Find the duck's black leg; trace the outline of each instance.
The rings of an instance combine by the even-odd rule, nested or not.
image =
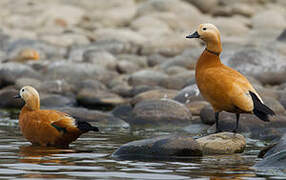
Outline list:
[[[235,133],[236,133],[238,129],[239,123],[240,114],[238,113],[236,113],[236,126],[234,130],[232,131]]]
[[[215,112],[215,116],[216,128],[216,133],[221,132],[222,132],[219,128],[218,119],[219,121],[219,112]]]

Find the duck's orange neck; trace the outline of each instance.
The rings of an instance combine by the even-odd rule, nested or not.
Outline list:
[[[30,99],[26,100],[25,104],[26,103],[22,110],[31,111],[39,110],[40,108],[40,101],[39,97],[35,96],[31,97],[33,98],[28,98]]]
[[[212,37],[207,39],[206,41],[205,39],[206,45],[206,47],[209,51],[214,52],[218,54],[220,54],[222,51],[222,46],[219,34],[216,36],[212,36]]]
[[[215,54],[215,52],[210,52],[209,50],[205,49],[199,58],[196,64],[196,72],[201,71],[199,70],[203,70],[210,67],[218,66],[222,64],[221,62],[218,54]]]

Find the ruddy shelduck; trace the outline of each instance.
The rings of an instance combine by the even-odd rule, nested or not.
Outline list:
[[[220,132],[218,122],[219,118],[219,114],[222,110],[236,114],[236,128],[232,131],[236,132],[238,128],[240,113],[253,113],[259,118],[264,121],[269,121],[271,116],[276,114],[268,107],[264,104],[260,96],[246,78],[242,74],[227,66],[221,63],[219,55],[222,51],[222,46],[220,38],[220,33],[216,26],[212,24],[201,24],[193,34],[186,36],[186,38],[198,38],[204,41],[207,46],[197,61],[195,71],[196,82],[201,94],[212,106],[215,112],[216,132]]]
[[[21,98],[25,101],[25,105],[21,110],[19,117],[19,123],[21,131],[25,138],[29,141],[34,145],[47,146],[63,147],[67,147],[71,142],[76,140],[80,135],[89,131],[98,131],[100,130],[96,127],[91,126],[88,122],[78,120],[65,113],[54,110],[40,110],[40,98],[37,90],[30,86],[24,86],[19,93],[15,98]]]

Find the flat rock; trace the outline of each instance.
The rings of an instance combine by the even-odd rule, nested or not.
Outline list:
[[[94,50],[90,49],[92,50],[88,50],[83,53],[83,62],[86,62],[90,63],[98,65],[96,66],[101,66],[106,68],[110,70],[115,70],[117,62],[116,59],[110,52],[98,50]]]
[[[156,137],[156,138],[140,140],[131,142],[123,145],[112,154],[112,158],[127,159],[141,159],[145,158],[156,159],[165,158],[169,159],[176,158],[190,158],[194,156],[202,156],[201,146],[191,137],[187,136],[173,135],[172,136],[162,137]]]
[[[242,153],[244,150],[246,146],[246,141],[244,137],[242,135],[225,132],[221,133],[219,133],[210,135],[203,137],[197,139],[197,142],[201,145],[202,149],[204,155],[219,154],[227,154]]]
[[[137,72],[136,72],[132,74],[131,75],[128,81],[130,85],[134,86],[143,85],[150,85],[154,86],[159,85],[162,80],[168,78],[168,77],[169,76],[164,73],[153,70],[142,70]]]
[[[77,95],[77,100],[79,104],[85,107],[92,108],[99,108],[100,106],[104,107],[104,106],[108,107],[112,107],[116,105],[122,104],[125,102],[124,99],[117,95],[113,93],[106,91],[102,91],[100,90],[96,91],[92,89],[81,89]]]
[[[179,92],[175,90],[161,89],[154,89],[156,90],[151,90],[143,92],[137,95],[131,100],[131,104],[135,105],[136,104],[142,101],[159,99],[166,98],[173,99],[176,95]]]
[[[158,125],[162,127],[165,126],[165,127],[172,126],[172,127],[185,125],[191,123],[192,115],[188,108],[184,105],[180,103],[170,99],[163,99],[159,100],[155,100],[143,101],[139,103],[136,104],[133,110],[133,118],[128,122],[132,125],[137,126],[154,126]]]
[[[55,94],[40,94],[41,104],[41,106],[46,108],[63,107],[73,106],[77,103],[76,102],[75,98],[71,97],[66,97],[61,95]]]
[[[112,114],[99,111],[95,110],[90,110],[85,108],[79,107],[63,107],[58,109],[58,110],[65,112],[69,114],[75,118],[81,120],[87,121],[91,124],[98,127],[108,128],[112,127],[127,128],[129,127],[129,124],[117,117],[114,117]]]

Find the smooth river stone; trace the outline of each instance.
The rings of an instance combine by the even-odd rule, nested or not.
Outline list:
[[[242,153],[244,150],[246,146],[246,142],[245,138],[241,135],[227,132],[221,132],[223,133],[219,133],[213,134],[197,139],[197,142],[201,145],[202,149],[204,155],[223,154],[227,154]]]
[[[158,137],[149,139],[145,139],[131,142],[123,145],[112,154],[112,157],[122,159],[140,159],[144,158],[157,159],[185,157],[202,156],[202,151],[200,146],[196,140],[189,136],[171,135],[172,136]]]

